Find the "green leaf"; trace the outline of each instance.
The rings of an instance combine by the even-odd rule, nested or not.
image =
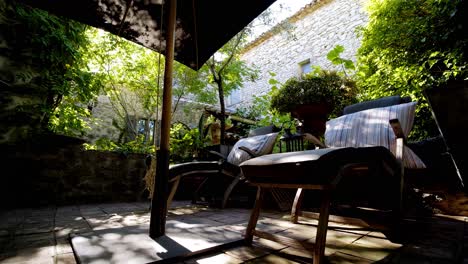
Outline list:
[[[355,67],[353,61],[349,60],[345,60],[343,61],[344,63],[344,67],[349,70],[355,70]]]
[[[331,61],[336,61],[337,57],[338,59],[340,55],[344,50],[344,47],[341,45],[336,45],[331,51],[327,53],[327,59]]]

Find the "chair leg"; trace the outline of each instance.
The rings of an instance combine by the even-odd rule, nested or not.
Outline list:
[[[252,210],[248,225],[246,230],[245,237],[245,242],[250,245],[252,242],[255,229],[259,217],[261,206],[263,201],[263,197],[265,192],[264,188],[258,187],[255,204],[253,210]]]
[[[314,250],[314,258],[313,260],[314,264],[321,264],[324,260],[324,255],[326,243],[326,239],[329,217],[329,210],[330,204],[331,194],[329,190],[325,190],[322,194],[321,205],[318,226]]]
[[[173,179],[173,184],[170,192],[167,199],[167,208],[170,208],[170,206],[172,202],[174,196],[176,192],[181,179],[181,176],[176,176],[174,180]]]
[[[393,239],[396,241],[401,240],[404,236],[402,229],[402,222],[404,218],[404,195],[406,191],[405,189],[404,182],[404,171],[403,166],[401,166],[401,170],[397,171],[400,177],[399,185],[398,194],[395,200],[399,201],[398,202],[394,207],[391,220],[390,227],[392,231]]]
[[[235,187],[239,182],[240,180],[240,176],[234,178],[234,179],[227,188],[224,194],[223,199],[221,206],[222,210],[223,209],[225,208],[229,197],[231,193]]]
[[[201,190],[206,183],[209,179],[208,175],[199,185],[193,194],[192,199],[192,204],[196,204],[199,199],[199,194]]]
[[[298,218],[301,213],[302,201],[303,201],[304,191],[302,188],[298,188],[292,207],[291,212],[291,221],[294,223],[298,223]]]

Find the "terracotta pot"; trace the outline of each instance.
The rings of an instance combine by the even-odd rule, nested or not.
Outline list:
[[[331,111],[331,107],[327,104],[323,103],[318,103],[314,104],[301,105],[299,106],[291,112],[291,116],[300,120],[303,124],[301,132],[306,133],[310,133],[316,136],[322,136],[325,131],[325,125],[329,115]]]

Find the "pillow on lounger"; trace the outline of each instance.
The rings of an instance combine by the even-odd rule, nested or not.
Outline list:
[[[352,147],[383,146],[391,150],[395,155],[396,147],[395,136],[388,120],[397,118],[400,122],[405,138],[409,134],[412,128],[414,119],[416,102],[407,103],[384,107],[370,109],[349,114],[330,120],[326,123],[325,140],[325,144],[330,147]],[[410,149],[404,145],[404,152],[403,163],[406,168],[424,168],[426,167],[422,160]]]
[[[278,135],[277,131],[276,133],[271,133],[257,136],[249,137],[241,139],[234,145],[227,158],[227,161],[235,165],[238,165],[244,161],[253,157],[243,150],[239,149],[239,147],[243,146],[249,149],[257,155],[263,155],[271,153],[272,151]]]

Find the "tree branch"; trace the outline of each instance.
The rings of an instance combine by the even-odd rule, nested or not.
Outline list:
[[[236,37],[236,40],[231,53],[225,63],[223,64],[218,72],[218,75],[221,75],[225,68],[230,64],[233,59],[237,49],[241,42],[241,41],[243,38],[246,31],[244,28]]]

